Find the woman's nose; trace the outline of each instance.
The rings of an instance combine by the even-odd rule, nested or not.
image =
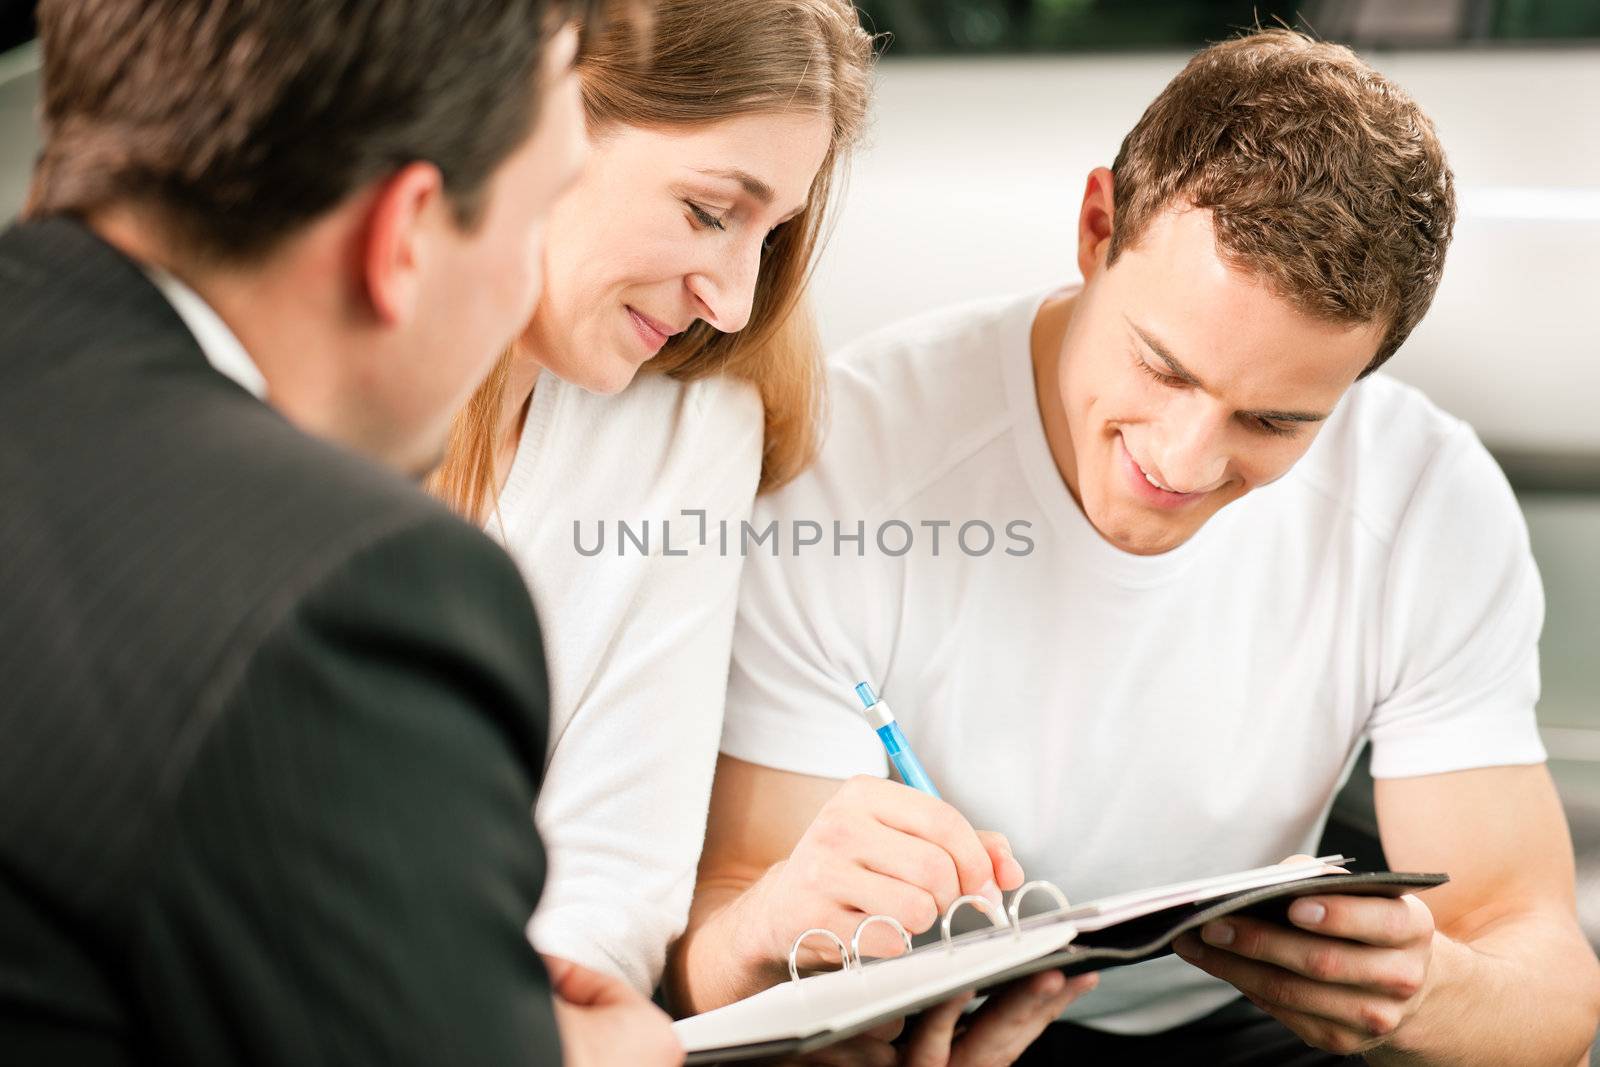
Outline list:
[[[688,276],[686,283],[703,308],[703,318],[714,328],[725,333],[739,332],[748,324],[752,312],[754,295],[760,267],[761,242],[743,242],[737,250],[730,249],[725,256]]]

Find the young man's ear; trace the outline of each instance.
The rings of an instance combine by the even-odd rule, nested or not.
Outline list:
[[[1083,279],[1087,282],[1104,267],[1114,225],[1113,173],[1106,167],[1098,167],[1089,174],[1080,212],[1078,231],[1078,265]]]
[[[430,228],[438,224],[437,213],[447,212],[441,172],[432,163],[414,162],[399,170],[377,187],[370,206],[359,260],[365,291],[375,315],[385,325],[397,325],[410,319],[415,312],[422,286],[422,269],[429,250]]]

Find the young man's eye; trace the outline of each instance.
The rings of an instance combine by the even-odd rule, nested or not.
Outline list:
[[[1297,432],[1297,427],[1276,422],[1270,419],[1252,416],[1250,421],[1254,427],[1261,432],[1276,436],[1281,436],[1285,437],[1292,436]]]
[[[1178,387],[1186,384],[1183,379],[1159,371],[1140,358],[1136,358],[1136,363],[1149,376],[1162,384],[1173,387]]]
[[[725,230],[725,224],[721,218],[713,215],[702,206],[690,200],[684,200],[685,204],[689,207],[691,213],[699,225],[719,231]]]

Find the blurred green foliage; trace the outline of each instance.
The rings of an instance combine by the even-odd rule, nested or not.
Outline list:
[[[1547,41],[1600,39],[1600,0],[1300,0],[1296,3],[1253,0],[856,0],[867,27],[892,35],[888,55],[1105,51],[1199,46],[1259,25],[1285,24],[1329,38],[1367,45],[1448,46],[1495,41]]]

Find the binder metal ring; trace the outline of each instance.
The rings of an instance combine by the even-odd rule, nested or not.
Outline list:
[[[788,962],[791,981],[796,982],[801,981],[797,960],[799,950],[807,939],[819,935],[830,939],[839,949],[841,956],[841,970],[848,970],[851,965],[850,949],[838,935],[826,928],[811,928],[800,934],[794,942],[789,953]]]
[[[1020,937],[1021,908],[1024,898],[1033,890],[1041,890],[1053,897],[1058,906],[1057,911],[1067,911],[1070,906],[1066,894],[1052,882],[1045,880],[1035,880],[1027,883],[1017,890],[1009,907],[1009,916],[1014,932]]]
[[[955,951],[952,939],[952,923],[955,913],[964,905],[970,905],[985,913],[995,928],[1004,929],[1009,927],[1006,913],[987,898],[976,894],[959,896],[945,911],[941,924],[941,937],[948,951]]]
[[[912,938],[901,922],[891,915],[875,914],[864,918],[858,925],[851,941],[851,957],[854,961],[855,969],[860,970],[864,965],[860,951],[860,943],[863,932],[873,923],[880,922],[891,925],[901,936],[908,954],[913,950]]]

